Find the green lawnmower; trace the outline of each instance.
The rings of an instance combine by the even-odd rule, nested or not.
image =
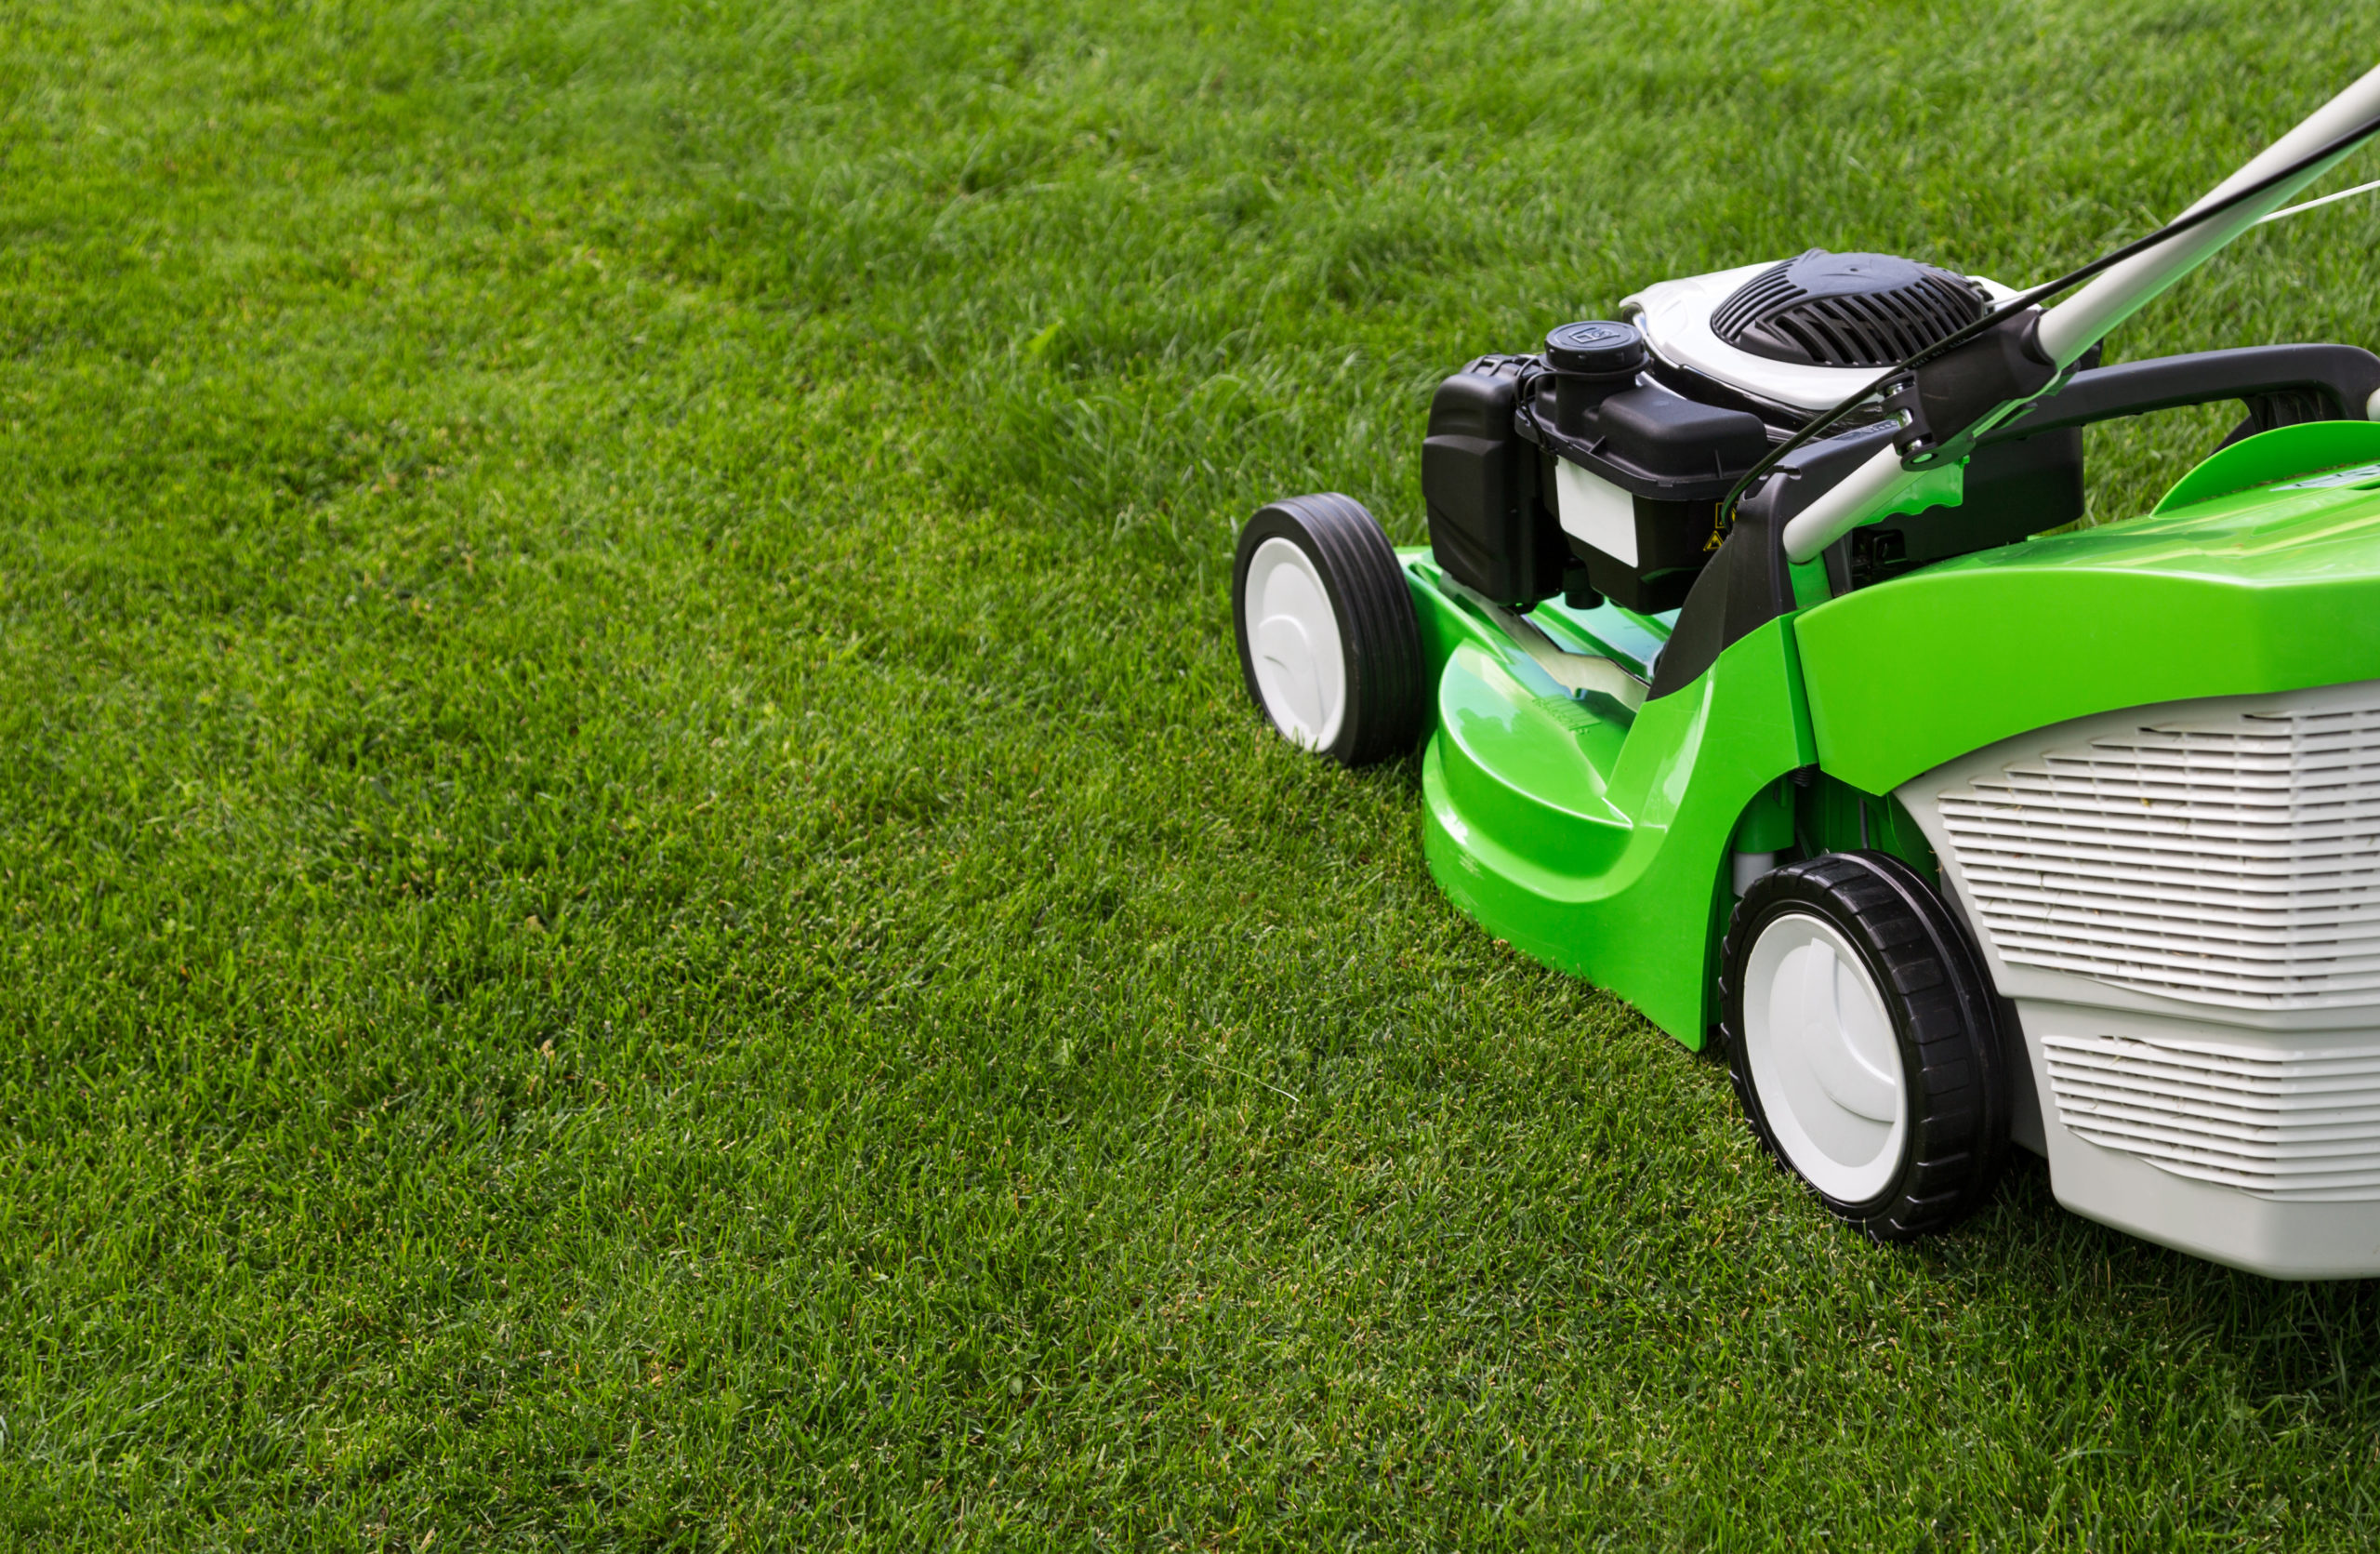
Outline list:
[[[1989,1196],[2012,1143],[2045,1156],[2059,1202],[2094,1219],[2223,1263],[2285,1279],[2380,1275],[2380,356],[2348,345],[2278,345],[2097,365],[2105,334],[2380,130],[2380,70],[2372,71],[2165,228],[2060,280],[2024,291],[1890,256],[1822,252],[1646,286],[1604,320],[1554,328],[1540,354],[1480,356],[1437,389],[1421,460],[1430,546],[1398,551],[1359,504],[1335,494],[1272,502],[1242,529],[1232,590],[1249,688],[1282,734],[1352,764],[1422,750],[1426,857],[1444,890],[1493,935],[1619,994],[1686,1045],[1722,1053],[1757,1136],[1838,1216],[1885,1241],[1945,1229]],[[2144,516],[2062,534],[2083,513],[2083,427],[2120,417],[2232,400],[2245,407],[2238,428]]]

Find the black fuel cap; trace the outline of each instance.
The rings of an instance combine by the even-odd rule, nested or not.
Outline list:
[[[1633,371],[1643,366],[1646,358],[1646,346],[1638,331],[1628,324],[1604,321],[1584,321],[1567,324],[1548,333],[1544,355],[1548,364],[1556,370],[1598,375]]]

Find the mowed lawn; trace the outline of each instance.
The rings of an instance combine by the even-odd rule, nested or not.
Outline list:
[[[1284,748],[1246,705],[1224,600],[1235,525],[1270,496],[1342,489],[1419,540],[1418,439],[1435,379],[1659,279],[1824,246],[1883,248],[2024,283],[2148,229],[2380,56],[2380,11],[2330,4],[1090,3],[61,4],[17,0],[0,10],[0,1533],[7,1547],[2364,1548],[2380,1531],[2380,1295],[2368,1285],[2281,1286],[2135,1242],[2058,1210],[2036,1164],[1955,1234],[1884,1250],[1842,1231],[1754,1149],[1721,1074],[1602,993],[1523,961],[1455,915],[1422,867],[1416,761],[1351,775]],[[2259,232],[2115,338],[2116,356],[2304,339],[2380,345],[2380,216],[2349,203]],[[2221,432],[2209,414],[2093,433],[2096,517],[2138,511]]]

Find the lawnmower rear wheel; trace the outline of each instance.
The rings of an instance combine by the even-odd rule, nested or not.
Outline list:
[[[1418,742],[1424,722],[1423,660],[1417,620],[1405,577],[1382,525],[1359,503],[1336,493],[1282,498],[1258,511],[1240,531],[1232,592],[1239,654],[1250,694],[1278,730],[1293,742],[1324,751],[1351,767],[1406,753]]]
[[[1734,1086],[1762,1144],[1813,1189],[1830,1211],[1880,1241],[1903,1241],[1945,1229],[1988,1200],[2005,1160],[2009,1133],[2009,1090],[2002,1039],[1990,990],[1964,931],[1931,888],[1901,861],[1878,851],[1823,855],[1778,869],[1755,881],[1735,909],[1724,949],[1723,1035]]]

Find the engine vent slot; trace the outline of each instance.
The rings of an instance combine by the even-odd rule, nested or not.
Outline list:
[[[1725,299],[1711,315],[1711,327],[1720,341],[1756,355],[1783,362],[1831,367],[1889,366],[1982,317],[1988,297],[1977,285],[1952,272],[1893,256],[1865,253],[1837,254],[1815,248],[1757,274]]]
[[[1938,795],[1939,812],[1982,926],[2005,962],[2063,972],[2203,1005],[2241,1010],[2311,1010],[2380,1005],[2380,686],[2365,684],[2314,704],[2149,724],[2014,764]]]
[[[2282,1047],[2239,1042],[2050,1032],[2042,1043],[2060,1122],[2087,1142],[2129,1153],[2173,1174],[2278,1201],[2366,1202],[2380,1200],[2380,1046],[2367,1040]]]

